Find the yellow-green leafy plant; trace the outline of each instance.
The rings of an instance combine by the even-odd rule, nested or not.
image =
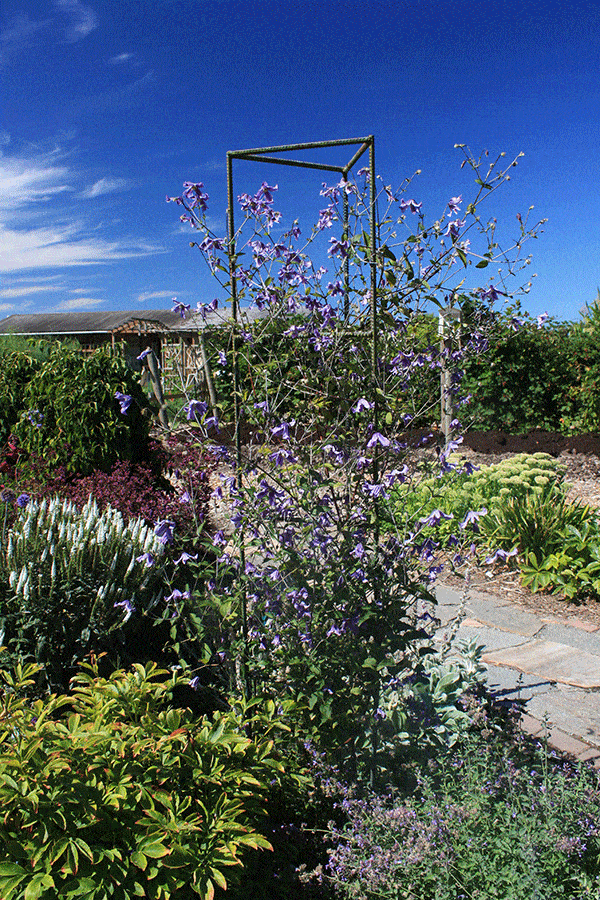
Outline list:
[[[461,467],[461,459],[456,455],[450,458],[456,468],[442,477],[426,477],[416,482],[399,486],[397,490],[400,505],[405,508],[409,521],[417,521],[430,515],[435,509],[450,517],[441,521],[437,528],[437,539],[446,540],[451,536],[457,537],[461,532],[460,524],[471,510],[485,509],[487,513],[478,521],[483,530],[494,511],[510,500],[524,499],[528,496],[554,494],[564,496],[566,489],[563,485],[564,469],[551,455],[540,452],[532,454],[522,453],[488,466],[482,466],[470,474]]]
[[[101,678],[95,665],[82,665],[70,695],[52,695],[47,701],[26,699],[37,671],[35,665],[17,666],[15,673],[0,673],[0,893],[3,900],[44,900],[48,898],[99,900],[185,900],[193,896],[211,900],[217,887],[226,888],[230,870],[240,867],[245,850],[271,847],[257,830],[270,784],[283,770],[273,751],[274,737],[282,730],[273,704],[235,702],[228,711],[197,719],[187,710],[173,708],[172,693],[189,681],[187,675],[138,664],[128,671],[118,670],[107,679]]]

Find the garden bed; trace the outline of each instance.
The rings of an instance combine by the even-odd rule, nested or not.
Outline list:
[[[569,499],[600,509],[600,434],[568,435],[538,430],[532,430],[524,435],[512,435],[502,431],[482,432],[468,432],[464,437],[460,453],[470,463],[477,466],[490,465],[524,452],[529,453],[544,452],[557,458],[557,462],[565,469],[564,480],[570,484]],[[592,598],[573,604],[551,594],[533,593],[520,583],[518,572],[512,569],[481,566],[470,571],[469,578],[472,591],[503,597],[542,616],[546,616],[556,620],[578,621],[585,627],[600,627],[600,603]],[[456,587],[465,583],[447,570],[440,576],[446,585]]]

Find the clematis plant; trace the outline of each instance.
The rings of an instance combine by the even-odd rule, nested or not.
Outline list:
[[[521,256],[525,241],[539,232],[541,225],[523,226],[516,241],[500,246],[495,218],[484,221],[481,210],[518,162],[474,157],[462,146],[463,165],[475,175],[475,193],[469,204],[457,193],[431,222],[426,220],[421,201],[406,197],[412,178],[395,192],[378,178],[376,186],[376,255],[372,256],[371,233],[365,222],[371,213],[369,171],[321,188],[326,205],[304,238],[298,222],[276,234],[282,216],[273,208],[277,187],[264,182],[255,195],[239,195],[241,218],[232,242],[213,233],[207,221],[208,197],[202,185],[187,185],[181,197],[167,198],[185,209],[183,217],[202,237],[193,243],[228,296],[238,300],[230,331],[235,373],[247,373],[234,389],[236,427],[247,421],[255,423],[254,446],[244,453],[220,450],[236,472],[219,489],[231,502],[232,539],[216,543],[215,577],[207,580],[197,602],[213,635],[214,664],[233,689],[296,701],[296,726],[351,771],[377,775],[380,698],[388,684],[419,673],[423,656],[431,652],[428,604],[434,601],[429,587],[440,569],[434,530],[445,517],[441,511],[411,522],[399,512],[393,485],[418,477],[411,453],[409,423],[431,423],[436,401],[423,400],[423,384],[438,378],[441,366],[450,372],[447,388],[458,410],[465,401],[460,395],[461,362],[467,354],[483,352],[498,296],[509,296],[508,281],[529,262]],[[428,346],[417,343],[424,314],[449,306],[464,310],[467,327],[460,347],[448,340],[440,346],[437,331]],[[451,471],[459,444],[456,418],[437,457],[438,472]],[[490,264],[501,265],[495,280],[483,285],[476,278]],[[244,319],[249,306],[262,313],[251,326]],[[202,398],[187,402],[186,411],[201,409]],[[223,611],[218,630],[214,625],[214,610]],[[469,524],[484,512],[470,513]]]

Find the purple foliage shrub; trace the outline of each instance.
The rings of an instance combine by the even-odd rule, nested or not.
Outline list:
[[[126,519],[141,516],[149,523],[156,523],[162,520],[174,521],[177,536],[190,538],[203,528],[207,500],[210,492],[209,473],[216,467],[216,462],[210,453],[188,439],[170,437],[162,444],[152,442],[147,459],[143,462],[117,461],[106,471],[98,469],[86,476],[69,473],[65,465],[49,468],[44,460],[30,457],[25,463],[16,455],[12,444],[7,447],[0,470],[4,474],[5,484],[13,486],[18,493],[26,492],[33,498],[40,499],[57,495],[82,507],[91,495],[102,511],[109,504],[120,511]]]

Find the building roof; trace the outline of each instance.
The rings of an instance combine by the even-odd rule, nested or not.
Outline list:
[[[183,332],[198,331],[208,326],[222,324],[230,318],[229,312],[221,311],[207,312],[205,319],[197,312],[188,312],[183,320],[179,313],[172,310],[151,310],[100,311],[24,314],[13,314],[0,321],[0,333],[20,335],[52,335],[111,334],[126,331],[160,332],[171,331]],[[244,320],[253,321],[265,315],[258,309],[247,309],[242,312]]]

